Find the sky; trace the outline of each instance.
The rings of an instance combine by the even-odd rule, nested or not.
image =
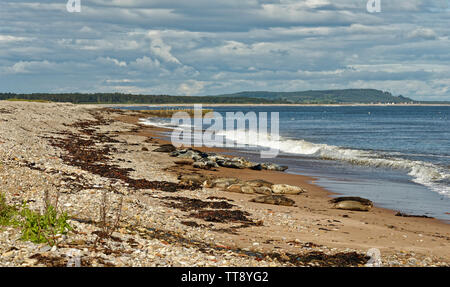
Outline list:
[[[293,91],[356,88],[374,88],[419,100],[450,100],[450,20],[450,0],[380,0],[381,12],[368,13],[366,0],[139,0],[81,0],[81,13],[68,13],[66,6],[68,0],[0,0],[0,92],[32,93],[37,92],[117,92],[141,94],[160,94],[201,96],[246,91]]]

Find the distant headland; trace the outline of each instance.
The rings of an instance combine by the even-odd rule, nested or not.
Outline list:
[[[32,101],[67,102],[78,104],[193,104],[197,103],[208,104],[303,104],[392,104],[450,104],[450,101],[417,101],[401,95],[395,96],[389,92],[373,89],[342,89],[340,90],[318,90],[290,92],[248,91],[231,94],[214,95],[204,96],[182,96],[160,95],[127,94],[121,93],[35,93],[27,94],[5,93],[0,93],[0,100],[21,101],[19,100]]]

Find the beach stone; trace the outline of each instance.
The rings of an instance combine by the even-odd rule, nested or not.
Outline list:
[[[330,202],[333,203],[333,207],[339,209],[357,211],[368,211],[373,207],[373,203],[370,200],[359,197],[340,197],[330,200]]]
[[[172,152],[176,150],[176,147],[171,144],[164,144],[162,145],[158,148],[152,151],[159,152],[168,152],[166,153]]]
[[[272,187],[272,192],[275,194],[297,194],[304,193],[305,191],[303,188],[295,186],[284,184],[274,184]]]
[[[289,206],[293,206],[295,203],[295,201],[286,197],[282,195],[264,195],[266,196],[262,196],[249,200],[252,202],[268,204],[277,205]]]

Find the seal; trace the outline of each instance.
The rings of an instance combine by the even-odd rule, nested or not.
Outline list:
[[[346,210],[359,211],[368,211],[373,207],[373,203],[369,200],[364,198],[358,197],[340,197],[330,200],[330,201],[333,205],[334,208]]]
[[[277,205],[289,206],[293,206],[295,203],[295,201],[286,197],[282,195],[264,195],[266,196],[262,196],[249,200],[252,202]]]
[[[272,187],[272,192],[276,194],[298,194],[303,193],[306,191],[302,188],[297,186],[293,186],[285,184],[274,184]]]

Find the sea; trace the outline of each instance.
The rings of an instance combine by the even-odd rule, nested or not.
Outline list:
[[[370,199],[378,206],[409,214],[431,216],[450,224],[450,106],[409,106],[388,105],[384,106],[214,106],[212,109],[224,117],[230,112],[255,113],[258,118],[266,113],[269,117],[267,132],[270,136],[271,126],[270,115],[278,112],[279,137],[264,137],[265,140],[255,141],[256,145],[231,148],[231,153],[259,162],[267,161],[289,166],[286,172],[311,176],[317,178],[315,183],[336,194],[348,196],[358,196]],[[236,131],[224,131],[220,134],[230,141],[243,144],[247,143],[248,137],[258,138],[258,130],[249,130],[248,126]],[[181,129],[192,129],[187,123],[175,124],[170,119],[156,118],[142,119],[144,124]],[[260,150],[266,150],[271,147],[280,149],[276,158],[262,159]],[[125,109],[161,109],[161,107],[125,107]],[[203,124],[202,129],[207,129],[209,125]]]

